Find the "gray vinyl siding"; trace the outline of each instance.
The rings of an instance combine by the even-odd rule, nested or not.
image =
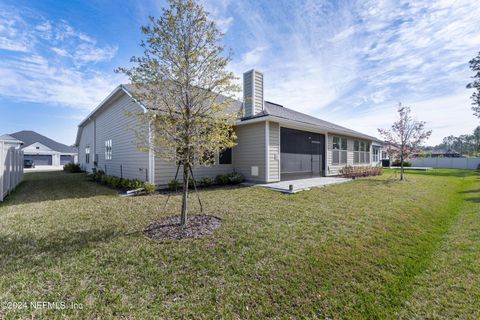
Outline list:
[[[347,137],[340,135],[330,133],[328,134],[327,145],[327,175],[336,175],[340,174],[340,170],[347,165],[354,166],[363,166],[372,165],[372,155],[371,148],[372,141],[362,139]],[[343,138],[347,138],[347,164],[333,164],[332,150],[333,142],[333,137],[335,136]],[[354,164],[353,154],[354,146],[354,140],[364,141],[370,143],[370,163],[366,163]]]
[[[264,97],[263,86],[263,74],[254,70],[245,73],[243,80],[244,104],[244,115],[248,117],[257,114],[263,110]]]
[[[263,110],[263,100],[264,102],[263,95],[263,74],[257,71],[255,71],[254,76],[254,109],[255,115]]]
[[[156,184],[162,187],[168,184],[168,182],[174,179],[177,169],[177,165],[172,161],[166,161],[162,159],[157,155],[155,158],[155,184]],[[228,174],[233,172],[233,168],[232,164],[218,164],[218,154],[215,158],[215,164],[207,167],[205,166],[198,166],[193,169],[193,173],[196,180],[199,180],[204,177],[211,177],[213,178],[220,174]],[[179,172],[177,180],[182,180],[183,169],[181,166]]]
[[[265,142],[266,126],[265,122],[260,122],[258,123],[249,124],[235,127],[235,131],[238,139],[238,144],[233,149],[233,166],[235,171],[238,172],[244,176],[246,180],[257,182],[266,182],[265,167],[266,153]],[[252,166],[257,166],[259,171],[259,176],[254,176],[251,175]]]
[[[251,116],[254,114],[253,109],[253,89],[252,84],[253,78],[251,74],[249,73],[244,76],[243,83],[244,103],[244,116]]]
[[[280,181],[280,132],[278,123],[270,122],[269,125],[269,182]]]
[[[147,142],[148,132],[146,127],[141,131],[145,137],[145,141],[139,141],[135,131],[142,130],[142,125],[138,115],[144,110],[127,95],[123,94],[119,99],[113,101],[109,106],[96,116],[96,152],[98,155],[98,168],[106,171],[108,175],[112,175],[129,179],[138,179],[144,181],[148,180],[147,174],[148,168],[148,152],[140,151],[137,146],[141,144],[145,145]],[[112,160],[105,160],[105,141],[112,140]]]
[[[82,130],[78,148],[78,162],[83,170],[86,170],[87,172],[91,172],[93,167],[93,160],[94,138],[94,122],[90,121],[84,126]],[[89,163],[85,163],[85,150],[87,145],[91,146],[90,147],[90,159]]]
[[[98,161],[97,169],[106,171],[108,175],[112,175],[129,179],[138,179],[144,181],[148,180],[147,176],[148,164],[148,152],[141,151],[136,147],[139,143],[135,130],[139,130],[142,126],[137,115],[144,111],[137,103],[133,102],[132,98],[122,92],[119,97],[115,98],[108,102],[104,109],[95,115],[84,127],[80,141],[79,160],[85,162],[85,146],[88,140],[91,148],[90,159],[90,164],[86,167],[87,171],[91,171],[96,153]],[[105,160],[105,141],[112,140],[112,160]],[[95,127],[95,140],[93,144],[93,127]],[[148,133],[144,130],[146,138]]]

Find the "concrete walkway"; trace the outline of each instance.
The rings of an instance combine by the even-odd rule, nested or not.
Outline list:
[[[347,182],[353,179],[334,177],[317,177],[315,178],[310,178],[294,180],[284,181],[272,183],[264,184],[256,184],[253,186],[258,186],[285,193],[295,193],[317,187],[322,187],[327,185]],[[290,191],[290,184],[294,188]]]

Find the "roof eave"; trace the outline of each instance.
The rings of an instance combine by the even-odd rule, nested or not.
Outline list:
[[[303,121],[293,120],[271,115],[263,115],[261,116],[255,117],[248,119],[238,120],[236,125],[245,125],[253,123],[261,122],[266,121],[273,121],[277,122],[281,124],[292,125],[302,127],[306,130],[311,130],[324,133],[329,133],[338,134],[351,137],[355,137],[369,140],[374,141],[378,139],[361,133],[353,133],[349,131],[345,130],[337,130],[322,126],[304,122]]]
[[[91,111],[84,120],[82,120],[78,126],[77,134],[75,142],[75,144],[77,147],[79,146],[81,133],[83,127],[88,121],[92,120],[95,115],[101,110],[103,106],[111,100],[118,92],[122,91],[134,100],[143,110],[145,112],[147,111],[146,107],[143,105],[133,97],[132,93],[122,84],[121,84],[114,89],[92,112]]]

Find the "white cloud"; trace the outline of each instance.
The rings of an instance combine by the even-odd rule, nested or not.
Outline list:
[[[0,61],[0,96],[9,97],[17,100],[51,104],[88,110],[98,104],[122,79],[117,76],[109,76],[99,73],[92,73],[87,74],[81,71],[70,68],[59,67],[54,64],[50,63],[42,56],[32,56],[27,58],[6,62]]]
[[[427,129],[432,130],[432,135],[426,144],[433,145],[440,144],[443,138],[449,135],[459,135],[473,132],[478,124],[478,120],[474,118],[469,107],[470,102],[469,97],[467,92],[459,92],[451,95],[442,96],[430,99],[413,101],[402,101],[403,104],[411,107],[413,116],[420,121],[425,121]],[[398,103],[384,103],[363,111],[354,117],[349,116],[348,112],[340,112],[328,115],[325,119],[347,127],[378,137],[378,128],[389,128],[393,122],[397,120],[397,109]]]
[[[349,118],[354,126],[358,115],[364,131],[375,134],[379,124],[375,115],[384,114],[377,106],[395,105],[396,101],[420,101],[417,108],[424,108],[429,112],[418,114],[432,118],[436,128],[433,139],[441,139],[435,135],[462,130],[461,121],[471,123],[470,104],[465,86],[471,74],[466,63],[478,52],[480,45],[479,27],[480,6],[474,1],[463,0],[435,2],[405,1],[340,1],[330,2],[294,0],[277,5],[268,5],[252,0],[230,4],[243,31],[232,35],[240,49],[230,68],[238,75],[253,67],[265,72],[265,95],[266,99],[321,118],[328,118],[330,114],[341,114],[340,119]],[[373,117],[374,121],[365,121],[362,111]],[[432,108],[433,101],[438,105],[438,109]],[[452,109],[457,111],[450,117]]]
[[[111,59],[117,54],[118,47],[107,46],[103,48],[99,48],[92,45],[88,43],[84,43],[77,46],[73,55],[74,59],[76,63],[81,63],[81,64],[85,63],[98,62]]]
[[[0,95],[19,101],[27,101],[90,110],[124,79],[123,76],[100,72],[93,68],[93,64],[112,59],[117,54],[117,47],[110,45],[99,46],[94,38],[76,30],[66,21],[62,20],[58,22],[48,20],[37,14],[27,10],[21,17],[17,12],[17,8],[9,8],[5,10],[0,10],[0,49],[8,50],[12,52],[4,55],[0,61]]]
[[[28,33],[20,30],[25,29],[25,22],[20,15],[14,14],[5,10],[0,10],[0,50],[16,51],[21,52],[28,52],[31,47],[31,38]]]
[[[234,22],[234,17],[228,13],[228,9],[231,3],[231,0],[202,0],[201,3],[209,14],[210,14],[212,18],[215,22],[217,27],[221,32],[226,33],[230,28]]]

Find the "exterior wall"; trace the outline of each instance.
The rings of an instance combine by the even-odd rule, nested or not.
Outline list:
[[[358,138],[353,138],[340,135],[332,133],[329,133],[326,140],[327,148],[327,153],[326,157],[327,161],[327,170],[326,175],[339,175],[341,169],[347,165],[354,166],[365,166],[372,165],[372,141],[362,139]],[[343,138],[347,138],[347,164],[342,164],[334,165],[332,160],[333,160],[332,154],[333,148],[332,149],[333,143],[333,138],[334,136]],[[354,140],[364,141],[370,143],[370,163],[364,163],[354,164]]]
[[[83,128],[79,146],[79,162],[87,171],[91,171],[94,166],[94,161],[97,160],[97,169],[106,171],[108,175],[121,177],[129,179],[138,179],[144,181],[148,181],[148,169],[149,165],[148,156],[148,152],[139,151],[137,147],[139,141],[133,128],[141,128],[142,125],[136,115],[144,110],[126,94],[122,94],[119,98],[110,101],[108,106],[99,113],[89,122]],[[112,140],[112,160],[105,160],[105,141]],[[90,144],[90,164],[85,164],[85,145]],[[145,127],[145,135],[147,131]]]
[[[164,186],[168,184],[168,182],[174,179],[176,174],[177,166],[174,162],[169,162],[161,159],[160,157],[156,156],[155,159],[155,184],[160,186]],[[193,168],[193,173],[196,180],[199,180],[204,177],[211,177],[213,178],[220,174],[228,174],[234,172],[232,164],[219,164],[218,155],[215,158],[215,163],[212,165],[207,167],[205,166],[200,166]],[[181,166],[178,175],[177,180],[182,180],[183,169]]]
[[[278,123],[273,122],[269,122],[268,157],[268,182],[273,182],[280,181],[280,127]]]
[[[266,182],[266,170],[265,166],[266,160],[266,147],[265,143],[266,139],[266,126],[265,122],[257,122],[259,123],[254,123],[235,127],[236,134],[238,138],[238,144],[233,149],[233,167],[235,171],[243,175],[246,180],[256,182]],[[252,176],[252,167],[258,167],[258,176]]]
[[[91,172],[94,167],[94,119],[85,124],[82,130],[81,135],[79,142],[78,149],[78,162],[82,168],[82,169],[88,171],[86,172]],[[89,163],[85,163],[86,158],[85,153],[86,145],[90,146],[90,159]]]

